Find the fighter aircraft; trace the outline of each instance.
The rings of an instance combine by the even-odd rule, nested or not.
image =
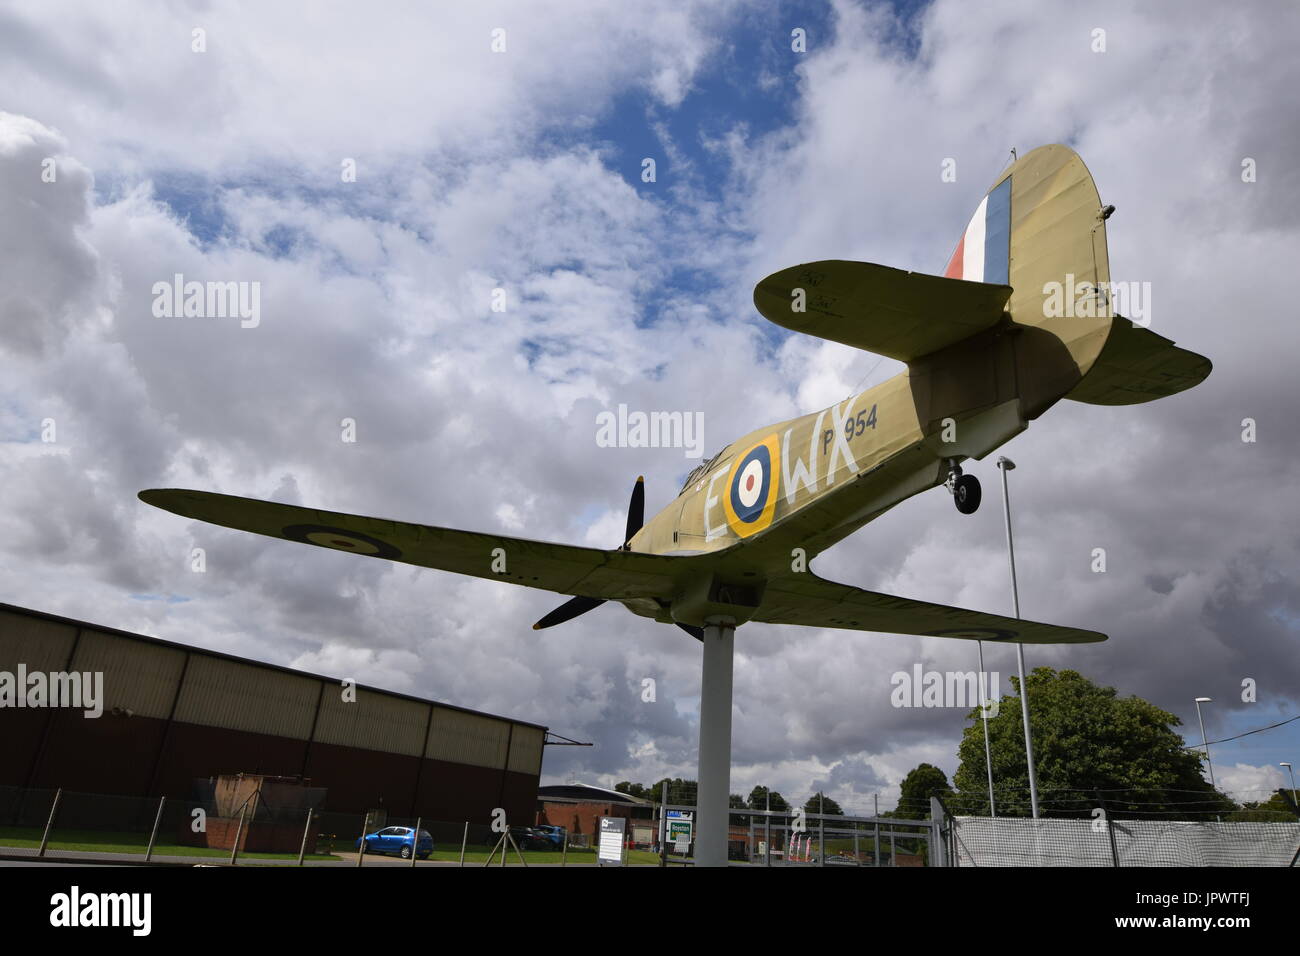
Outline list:
[[[891,596],[821,579],[808,566],[813,557],[911,496],[944,484],[962,514],[979,507],[980,484],[961,464],[985,458],[1063,398],[1099,405],[1133,405],[1184,391],[1209,375],[1210,362],[1114,312],[1105,227],[1113,207],[1102,205],[1092,177],[1078,156],[1064,145],[1038,147],[1006,168],[977,207],[941,276],[852,261],[817,261],[781,270],[758,283],[753,298],[759,313],[780,326],[903,361],[908,368],[895,377],[823,410],[756,430],[727,445],[692,472],[675,499],[644,522],[644,482],[634,485],[623,542],[606,550],[337,513],[202,491],[158,489],[139,492],[143,501],[187,518],[328,548],[557,592],[572,598],[533,625],[548,628],[613,600],[640,616],[678,625],[700,640],[707,622],[754,622],[1025,643],[1105,641],[1103,634]]]

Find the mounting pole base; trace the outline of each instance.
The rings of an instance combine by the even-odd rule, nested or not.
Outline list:
[[[699,755],[695,860],[695,866],[727,866],[729,828],[729,798],[735,621],[729,618],[711,618],[705,622],[701,689]]]

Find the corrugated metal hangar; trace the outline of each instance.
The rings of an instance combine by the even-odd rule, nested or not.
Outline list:
[[[16,674],[21,663],[28,673],[103,672],[103,716],[87,719],[82,711],[63,708],[0,708],[0,785],[189,799],[196,779],[240,772],[302,777],[327,790],[326,808],[346,813],[378,808],[431,820],[489,823],[493,808],[503,807],[511,820],[532,819],[536,802],[546,727],[362,686],[355,688],[355,702],[345,702],[340,681],[0,603],[0,671]]]

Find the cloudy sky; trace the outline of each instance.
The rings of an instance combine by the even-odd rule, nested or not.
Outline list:
[[[1010,150],[1063,141],[1080,152],[1116,213],[1108,225],[1114,278],[1152,283],[1151,328],[1214,360],[1215,373],[1194,391],[1150,405],[1111,409],[1063,402],[1009,444],[1024,616],[1109,632],[1107,644],[1028,650],[1029,664],[1068,667],[1176,712],[1198,742],[1192,698],[1203,694],[1211,740],[1300,713],[1300,548],[1295,277],[1300,219],[1299,14],[1293,4],[1200,2],[1093,5],[1003,2],[774,4],[666,2],[632,8],[589,0],[467,5],[244,4],[76,5],[18,0],[0,15],[0,600],[542,723],[595,747],[550,749],[543,782],[694,777],[700,646],[681,632],[608,606],[543,634],[529,629],[555,596],[197,525],[139,503],[142,487],[191,487],[421,522],[608,547],[619,542],[630,485],[645,473],[649,512],[669,503],[693,462],[680,451],[598,447],[595,416],[614,407],[704,413],[706,454],[757,426],[818,408],[900,371],[894,362],[771,327],[751,307],[751,287],[768,272],[803,261],[842,257],[937,273]],[[764,783],[798,799],[822,786],[848,808],[891,807],[903,774],[923,760],[953,772],[964,710],[892,708],[890,676],[897,670],[974,668],[969,643],[752,624],[737,633],[733,791]],[[968,519],[937,489],[905,503],[817,560],[821,575],[873,589],[1005,614],[1010,602],[998,497]],[[1215,748],[1218,782],[1248,800],[1284,783],[1278,761],[1300,761],[1300,722]],[[173,277],[259,283],[261,319],[155,317],[153,284]],[[991,647],[989,668],[1014,673],[1014,651]],[[1107,572],[1091,571],[1093,548],[1106,548]],[[996,490],[991,458],[972,470]],[[192,548],[206,549],[206,572],[191,571]],[[1244,679],[1258,682],[1258,701],[1241,702]],[[356,442],[341,441],[341,420],[356,420]],[[946,158],[957,160],[957,182],[940,180]],[[657,701],[642,701],[644,678],[657,681]]]

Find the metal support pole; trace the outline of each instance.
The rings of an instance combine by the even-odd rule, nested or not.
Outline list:
[[[362,866],[366,845],[366,832],[369,826],[369,814],[367,813],[363,819],[363,827],[358,848],[357,860],[356,867]]]
[[[51,809],[39,848],[38,857],[44,857],[52,827],[61,798],[61,788],[57,788],[52,804]]]
[[[710,619],[704,628],[699,737],[699,758],[695,866],[726,866],[729,829],[729,787],[734,647],[735,626],[730,620]]]
[[[878,820],[874,825],[874,864],[878,869],[880,865],[880,826]]]
[[[771,845],[770,822],[770,789],[765,794],[765,809],[764,826],[765,848],[765,866],[770,867],[771,863]]]
[[[668,829],[667,820],[669,790],[667,779],[662,783],[661,804],[661,818],[660,867],[666,868],[668,855],[667,844]]]
[[[304,828],[303,836],[300,847],[300,852],[298,858],[298,865],[302,867],[305,856],[305,850],[310,832],[311,825],[313,814],[313,810],[308,807],[307,817]]]
[[[155,844],[158,830],[166,801],[166,796],[161,797],[145,856],[145,863],[150,861]]]
[[[947,865],[947,854],[942,830],[946,817],[946,813],[940,800],[932,794],[930,800],[930,818],[931,824],[927,833],[928,846],[927,861],[930,867],[942,867]]]
[[[468,828],[468,822],[466,821],[464,825],[464,830],[463,834],[459,865],[463,868],[464,862],[466,848]]]
[[[982,641],[977,641],[979,660],[979,664],[981,704],[981,714],[984,746],[986,757],[986,765],[988,789],[990,804],[990,816],[995,818],[996,814],[993,779],[991,761],[991,752],[988,725],[988,683],[982,648]]]
[[[420,840],[420,829],[422,822],[422,817],[417,817],[417,821],[414,830],[410,867],[414,868],[418,855],[418,851]]]
[[[1032,817],[1037,819],[1039,815],[1036,770],[1031,734],[1023,644],[1018,642],[1016,646],[1019,674],[1021,705],[1031,802]],[[997,463],[1002,475],[1005,525],[1011,576],[1014,618],[1020,619],[1020,613],[1015,565],[1012,526],[1010,517],[1007,472],[1016,466],[1006,457],[1000,457]]]
[[[825,863],[824,815],[824,795],[819,792],[819,819],[818,824],[819,854],[818,865],[824,867]]]
[[[1200,707],[1201,701],[1210,702],[1210,698],[1197,698],[1195,702],[1198,718],[1203,739],[1203,745],[1206,757],[1212,788],[1216,788],[1209,748]]]
[[[247,808],[247,801],[241,808],[239,821],[234,841],[233,840],[230,862],[231,865],[236,865],[239,846],[242,836]]]
[[[562,850],[561,867],[565,866],[567,862],[567,852],[568,838],[567,827],[563,835]]]

